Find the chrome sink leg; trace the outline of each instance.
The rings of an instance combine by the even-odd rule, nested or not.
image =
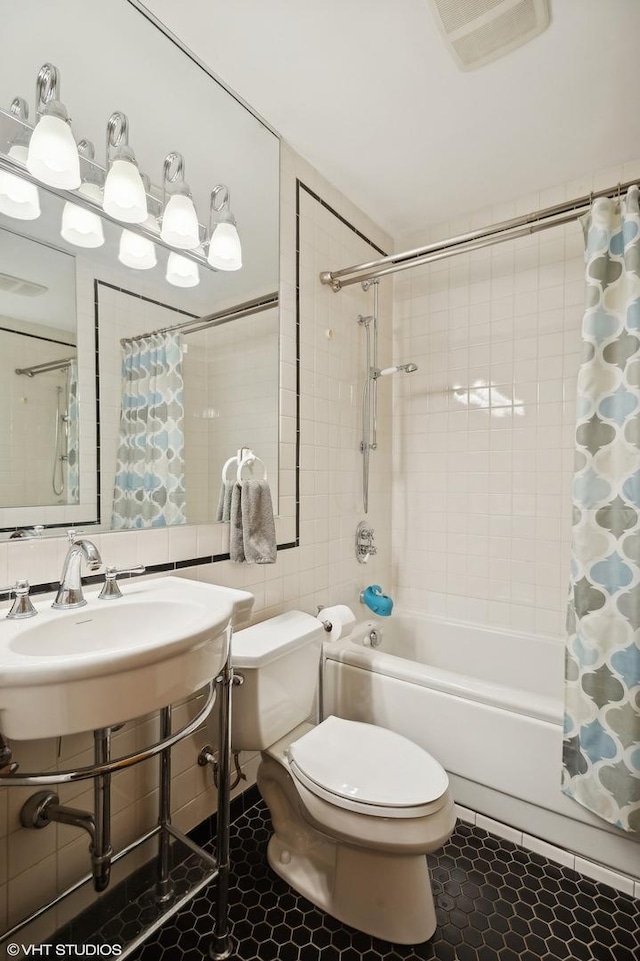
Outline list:
[[[173,896],[174,888],[170,878],[170,835],[166,829],[171,820],[170,799],[171,775],[171,752],[169,748],[161,752],[160,757],[159,816],[160,832],[157,865],[156,901],[161,904],[170,900]],[[160,713],[160,740],[167,738],[171,735],[171,707],[164,707]]]
[[[99,892],[103,891],[109,886],[111,863],[113,852],[110,841],[111,831],[111,812],[110,808],[111,792],[111,774],[103,774],[97,776],[94,781],[95,837],[90,849],[95,890]],[[111,732],[110,728],[94,730],[94,755],[96,765],[107,764],[111,758]]]
[[[227,658],[223,669],[217,680],[219,687],[219,747],[217,829],[217,849],[218,871],[216,911],[214,933],[214,938],[209,948],[209,958],[213,961],[222,961],[232,955],[234,949],[230,929],[228,912],[230,861],[230,790],[231,766],[231,693],[233,682],[233,671],[231,665],[231,628],[227,628]]]

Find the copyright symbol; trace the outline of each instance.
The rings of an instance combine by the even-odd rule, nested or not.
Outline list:
[[[20,952],[20,946],[16,943],[11,943],[7,945],[7,954],[11,957],[16,957]]]

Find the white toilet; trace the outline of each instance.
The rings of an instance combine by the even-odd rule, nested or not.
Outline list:
[[[450,837],[456,821],[446,773],[433,757],[406,738],[384,728],[331,716],[316,726],[307,721],[314,707],[324,630],[322,624],[306,613],[291,611],[234,634],[231,653],[235,672],[244,675],[244,684],[233,691],[232,745],[234,749],[263,752],[257,776],[259,789],[269,809],[275,831],[268,844],[268,861],[273,870],[315,905],[350,926],[390,942],[406,944],[422,943],[434,934],[436,920],[425,854],[438,848]]]

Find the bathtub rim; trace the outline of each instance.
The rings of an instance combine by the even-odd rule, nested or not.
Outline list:
[[[380,626],[383,618],[368,618],[357,622],[352,632],[346,637],[333,641],[326,639],[323,644],[323,658],[348,664],[373,673],[383,674],[402,681],[446,694],[556,725],[562,725],[564,714],[563,700],[523,689],[495,683],[446,669],[435,667],[375,648],[365,646],[362,640],[353,639],[360,636],[364,638],[370,629]],[[397,612],[401,616],[411,616],[452,627],[471,628],[490,634],[510,635],[560,647],[560,640],[550,635],[537,635],[513,631],[502,631],[468,622],[456,621],[403,609]]]

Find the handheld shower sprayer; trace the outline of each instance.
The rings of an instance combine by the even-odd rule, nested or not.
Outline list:
[[[412,373],[418,370],[417,364],[412,363],[407,363],[407,364],[391,366],[374,372],[374,377],[376,378],[383,377],[394,374],[398,372]]]

